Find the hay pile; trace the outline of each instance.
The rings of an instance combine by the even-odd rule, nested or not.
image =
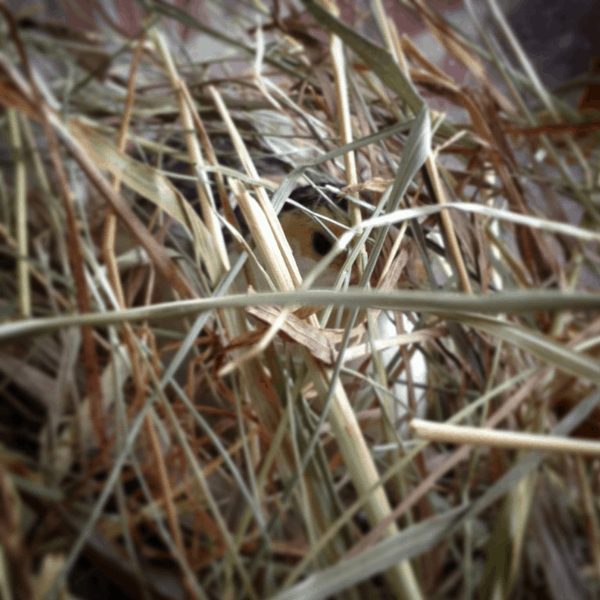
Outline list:
[[[469,85],[459,84],[424,57],[375,2],[367,23],[383,42],[379,46],[337,18],[334,4],[305,0],[303,14],[274,3],[272,13],[258,2],[228,15],[230,26],[215,29],[184,10],[158,0],[151,4],[137,37],[109,27],[100,36],[39,21],[1,6],[0,91],[3,169],[0,173],[0,374],[0,589],[4,598],[80,597],[323,598],[339,593],[352,598],[587,597],[600,589],[600,532],[598,524],[598,363],[599,184],[598,122],[545,91],[516,44],[507,39],[517,67],[500,58],[486,28],[475,43],[417,0],[409,6],[469,75]],[[347,214],[328,223],[341,235],[309,277],[302,279],[277,215],[299,185],[325,189],[324,198],[343,198]],[[375,319],[382,309],[415,328],[394,340],[397,351],[383,361]],[[312,281],[332,263],[339,277],[331,290],[313,290]],[[187,36],[202,40],[216,57],[191,56],[180,41]],[[410,370],[418,353],[427,359],[424,383]],[[426,401],[426,420],[412,419],[418,399]],[[395,394],[400,381],[408,399],[399,414]],[[448,111],[431,111],[425,97]]]

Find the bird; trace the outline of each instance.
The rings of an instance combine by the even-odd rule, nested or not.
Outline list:
[[[327,184],[319,186],[307,185],[296,187],[290,195],[280,214],[280,221],[290,245],[302,276],[306,276],[332,249],[337,238],[351,226],[348,212],[350,204],[348,197]],[[416,389],[416,415],[424,417],[427,407],[426,391],[428,372],[424,354],[418,350],[412,353],[407,370]],[[400,424],[399,430],[404,438],[408,433],[407,417],[412,416],[408,388],[406,382],[394,382],[390,388],[393,394],[394,420]],[[381,311],[375,321],[380,340],[384,341],[396,338],[399,332],[392,311]],[[346,259],[345,255],[338,255],[330,264],[328,268],[315,282],[316,287],[332,287],[336,281]],[[382,363],[385,369],[394,364],[398,351],[397,347],[392,346],[381,351]],[[414,327],[413,321],[406,315],[402,315],[402,328],[405,333],[411,333]],[[348,279],[349,286],[358,284],[360,272],[354,264]],[[411,260],[414,264],[419,258],[415,248],[411,247]],[[412,276],[424,278],[424,274],[415,275],[413,269]]]
[[[356,199],[342,192],[343,182],[328,176],[311,180],[306,179],[292,190],[279,213],[281,227],[290,246],[301,276],[306,277],[318,263],[331,252],[337,239],[352,226],[348,211]],[[427,406],[426,394],[428,371],[424,355],[420,349],[409,348],[410,359],[408,367],[417,397],[417,415],[423,416]],[[388,387],[394,400],[391,404],[394,408],[393,419],[400,424],[399,432],[406,435],[408,417],[414,414],[410,408],[408,387],[406,381],[395,381]],[[333,258],[327,268],[312,284],[312,288],[333,288],[346,262],[347,254],[343,252]],[[170,225],[166,238],[170,238],[180,252],[182,261],[194,256],[191,237],[178,222]],[[160,170],[165,175],[193,174],[190,163],[179,159],[183,154],[181,147],[175,145],[172,158],[167,154]],[[399,331],[393,312],[381,311],[376,318],[377,334],[381,341],[397,338]],[[413,285],[423,276],[419,271],[419,258],[414,245],[409,241],[404,245],[408,248],[409,259],[404,271],[404,285]],[[278,175],[283,178],[289,170],[283,161],[274,156],[267,155],[256,161],[260,166],[261,175],[266,172],[272,179]],[[196,186],[189,180],[173,177],[173,184],[202,217],[196,198]],[[230,193],[229,199],[238,223],[239,235],[246,238],[247,247],[252,247],[252,241],[242,212],[236,203],[235,194]],[[398,367],[399,363],[399,348],[392,346],[381,351],[380,355],[384,368]],[[231,227],[224,227],[223,232],[231,259],[235,258],[239,250],[231,233]],[[355,264],[347,271],[345,285],[356,286],[360,279],[359,267]],[[157,283],[153,302],[168,301],[170,289]],[[259,291],[268,289],[260,269],[253,268],[253,283]],[[400,333],[412,333],[415,320],[403,314]],[[223,161],[229,169],[240,170],[241,166],[234,158]],[[220,196],[213,186],[212,191],[217,210],[221,211]],[[327,323],[327,327],[339,326],[333,315]],[[216,146],[227,151],[229,145],[222,140]],[[147,214],[150,207],[146,201],[138,198]],[[170,320],[167,327],[173,329],[179,325]],[[373,366],[367,368],[367,375],[374,376]],[[371,283],[377,285],[377,268]],[[210,175],[211,186],[215,185],[214,177]],[[159,326],[162,330],[167,329],[162,321]],[[355,361],[349,365],[360,368]],[[363,201],[361,207],[369,206]],[[408,369],[404,369],[404,380]]]

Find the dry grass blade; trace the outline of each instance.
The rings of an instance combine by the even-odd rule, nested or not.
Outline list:
[[[575,454],[594,455],[600,453],[600,444],[596,442],[587,440],[573,440],[542,434],[530,434],[511,432],[491,431],[481,428],[449,425],[430,422],[414,418],[411,422],[411,428],[417,437],[431,441],[446,442],[478,446],[498,447],[544,451],[549,452],[562,452]]]
[[[334,291],[322,290],[231,295],[227,296],[165,303],[95,314],[40,318],[0,325],[0,341],[6,341],[54,331],[64,328],[91,324],[99,327],[131,321],[136,322],[147,319],[183,318],[207,311],[225,308],[268,305],[293,306],[300,304],[316,308],[331,305],[339,307],[388,309],[443,314],[457,319],[466,318],[467,313],[495,314],[509,312],[517,314],[530,313],[539,310],[597,310],[599,302],[597,294],[585,292],[506,292],[500,295],[477,295],[469,296],[448,292],[413,292],[405,291],[385,292],[351,289],[342,295]]]

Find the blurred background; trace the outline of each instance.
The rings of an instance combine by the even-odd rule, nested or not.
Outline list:
[[[588,71],[594,58],[600,57],[600,3],[594,0],[497,0],[519,40],[532,59],[544,83],[551,89]],[[143,18],[143,3],[135,0],[96,0],[81,2],[74,0],[48,0],[41,2],[34,0],[9,0],[8,4],[14,9],[30,13],[33,17],[49,19],[79,28],[93,28],[105,26],[108,20],[131,35],[136,32]],[[412,10],[398,0],[387,0],[382,3],[388,14],[392,16],[401,32],[408,34],[427,57],[455,77],[461,69],[438,45]],[[239,11],[242,3],[230,1],[215,3],[204,0],[181,0],[171,3],[187,9],[198,18],[214,27],[227,27],[227,18],[233,18],[233,11]],[[433,9],[444,13],[447,19],[472,36],[476,32],[462,0],[435,0],[426,4]],[[369,25],[369,2],[365,0],[339,0],[337,4],[345,21],[355,24],[369,34],[376,35],[376,28]],[[473,0],[473,6],[485,25],[492,26],[487,1]],[[203,45],[194,49],[204,54],[218,52],[215,42],[202,38],[196,41]],[[301,1],[278,2],[283,16],[293,8],[302,12]]]

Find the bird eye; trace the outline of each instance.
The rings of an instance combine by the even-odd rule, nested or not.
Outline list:
[[[311,241],[314,252],[320,256],[325,256],[332,248],[333,244],[329,237],[320,231],[316,231],[312,233]]]

